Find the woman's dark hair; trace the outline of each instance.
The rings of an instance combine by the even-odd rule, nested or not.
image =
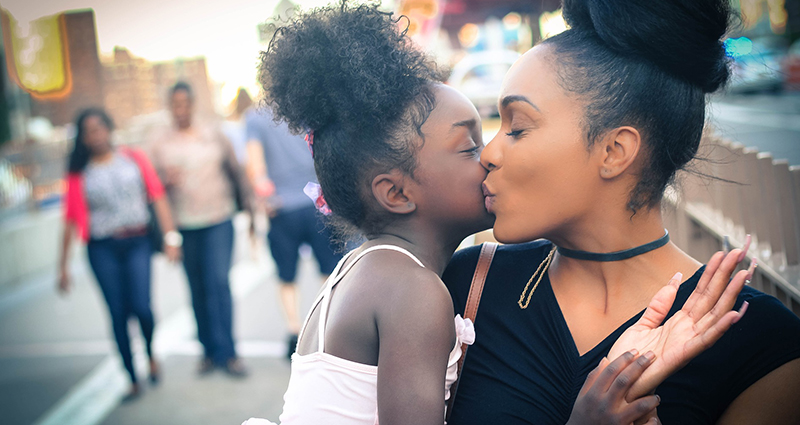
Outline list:
[[[80,173],[86,168],[91,156],[91,151],[84,141],[84,124],[86,120],[91,117],[98,117],[109,131],[114,130],[113,122],[109,115],[101,108],[89,108],[82,111],[75,120],[76,135],[72,151],[69,158],[68,167],[68,171],[72,173]]]
[[[377,5],[352,5],[345,1],[300,14],[276,31],[267,51],[261,53],[259,79],[265,93],[265,101],[277,120],[285,120],[294,132],[313,131],[315,169],[326,200],[334,214],[368,234],[379,231],[387,216],[378,208],[371,194],[371,177],[397,168],[412,177],[416,165],[415,154],[420,145],[421,127],[435,106],[431,85],[441,77],[430,60],[414,46],[390,14],[379,10]]]
[[[589,146],[607,131],[620,126],[629,125],[638,129],[642,135],[646,160],[638,183],[631,193],[628,206],[632,211],[657,206],[667,185],[671,183],[676,173],[696,156],[705,119],[705,94],[711,93],[725,85],[729,77],[729,61],[721,41],[728,29],[732,16],[728,0],[563,0],[563,15],[571,29],[542,42],[555,48],[560,86],[578,95],[587,102],[584,124]]]
[[[182,81],[177,81],[170,89],[169,94],[170,100],[178,91],[182,91],[186,92],[190,100],[193,100],[194,96],[193,91],[190,85],[186,82]]]

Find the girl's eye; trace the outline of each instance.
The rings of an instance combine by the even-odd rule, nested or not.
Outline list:
[[[466,150],[461,151],[461,153],[467,153],[471,155],[474,155],[478,153],[480,148],[477,146],[475,146],[471,148]]]
[[[525,130],[513,130],[505,134],[508,136],[514,138],[519,138],[524,131]]]

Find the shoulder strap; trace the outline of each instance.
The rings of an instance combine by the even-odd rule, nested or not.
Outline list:
[[[474,323],[476,318],[477,312],[486,278],[492,262],[498,244],[493,242],[487,242],[482,245],[477,264],[470,287],[465,310],[464,318],[469,319]],[[461,347],[462,354],[458,361],[457,374],[457,380],[452,386],[450,390],[451,395],[447,405],[446,419],[449,420],[456,395],[457,390],[464,361],[466,356],[468,345],[463,343]]]

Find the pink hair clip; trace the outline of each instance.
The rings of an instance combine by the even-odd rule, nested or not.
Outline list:
[[[318,183],[310,182],[304,187],[303,191],[314,203],[318,211],[327,216],[333,213],[325,200],[322,191],[321,187]]]
[[[309,129],[306,134],[304,140],[305,140],[312,155],[313,156],[314,133],[314,131]]]

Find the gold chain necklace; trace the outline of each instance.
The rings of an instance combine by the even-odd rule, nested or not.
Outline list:
[[[547,257],[542,262],[527,283],[519,299],[518,304],[521,309],[526,309],[528,306],[532,296],[541,281],[547,270],[557,249],[557,248],[554,244]],[[536,281],[528,295],[526,300],[525,297],[529,287],[536,277]]]

